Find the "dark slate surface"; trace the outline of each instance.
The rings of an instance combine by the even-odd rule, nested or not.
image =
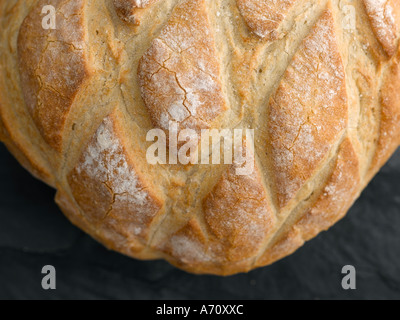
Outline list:
[[[256,270],[250,273],[224,278],[209,276],[195,276],[184,273],[161,261],[151,262],[136,261],[105,249],[69,223],[53,202],[54,191],[37,181],[24,171],[2,146],[0,146],[0,299],[356,299],[391,299],[400,298],[400,154],[399,151],[370,185],[345,219],[331,229],[307,244],[295,254],[269,267]],[[341,268],[349,264],[355,266],[357,271],[357,291],[344,291],[341,286]],[[57,272],[57,290],[49,292],[41,288],[41,270],[44,265],[55,265]]]

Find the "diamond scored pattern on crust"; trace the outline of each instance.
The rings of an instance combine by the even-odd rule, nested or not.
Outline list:
[[[185,269],[218,274],[230,274],[271,263],[294,251],[306,241],[337,221],[350,206],[360,187],[359,162],[352,141],[345,135],[348,124],[348,103],[344,65],[339,51],[333,14],[329,8],[322,15],[299,47],[268,104],[268,155],[271,166],[268,171],[272,181],[263,182],[263,173],[257,165],[254,174],[247,177],[234,176],[235,165],[230,166],[217,180],[215,186],[204,198],[202,204],[202,216],[189,217],[174,234],[167,234],[161,243],[152,244],[151,248],[163,252],[171,262]],[[138,71],[138,80],[143,99],[154,125],[167,131],[169,121],[177,122],[180,129],[196,129],[217,128],[229,109],[223,88],[220,66],[212,27],[208,15],[206,0],[184,0],[178,2],[164,28],[141,59]],[[148,248],[149,232],[164,204],[151,184],[147,184],[152,178],[142,173],[123,137],[121,114],[115,111],[105,119],[81,154],[77,164],[67,176],[74,199],[103,242],[131,255]],[[84,49],[83,17],[77,13],[70,20],[77,23],[75,33],[68,34],[71,27],[63,25],[56,35],[57,41],[51,43],[38,54],[33,44],[41,38],[26,31],[32,23],[29,15],[21,29],[27,49],[19,48],[21,70],[29,70],[25,76],[21,71],[26,103],[39,129],[50,146],[57,149],[61,143],[62,128],[75,95],[89,74]],[[279,39],[279,29],[296,1],[288,0],[265,1],[257,0],[237,0],[238,7],[250,31],[265,40]],[[363,0],[374,32],[388,56],[395,54],[398,34],[395,19],[388,8],[394,1]],[[300,192],[320,171],[332,153],[332,147],[338,150],[326,179],[326,185],[315,199],[315,205],[294,217],[279,215],[299,199]],[[138,24],[134,14],[158,1],[114,0],[114,5],[124,21]],[[54,58],[53,45],[63,46],[60,51],[71,50],[61,67],[75,74],[57,72],[61,76],[67,74],[67,79],[51,79],[51,75],[42,70],[41,62],[52,64]],[[48,103],[44,95],[47,86],[59,103],[51,119],[40,113],[40,108]],[[36,55],[37,65],[25,65],[24,57],[30,54]],[[76,11],[73,6],[85,1],[54,1]],[[64,88],[61,80],[72,81],[72,93]],[[271,186],[272,194],[268,194],[265,182]],[[38,70],[45,74],[43,78],[37,75]],[[318,189],[311,183],[310,190]]]

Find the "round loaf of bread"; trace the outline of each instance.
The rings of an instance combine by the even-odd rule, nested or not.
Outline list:
[[[244,272],[270,264],[292,253],[309,240],[342,218],[365,187],[400,144],[400,54],[398,44],[400,32],[400,2],[396,0],[273,0],[0,0],[0,139],[27,170],[57,190],[56,202],[73,223],[109,248],[138,259],[164,259],[187,272],[226,275]],[[172,135],[171,124],[175,124],[179,134],[185,130],[198,133],[210,130],[254,129],[254,139],[242,139],[247,163],[255,164],[250,174],[240,175],[236,171],[242,165],[234,161],[216,164],[148,163],[148,151],[154,142],[148,140],[148,134],[154,129],[162,130],[167,137]]]

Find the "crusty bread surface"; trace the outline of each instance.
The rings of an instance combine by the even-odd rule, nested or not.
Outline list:
[[[57,190],[56,202],[73,223],[109,248],[138,259],[164,259],[189,273],[230,275],[270,264],[294,252],[307,241],[329,228],[344,216],[366,186],[400,144],[400,0],[321,0],[317,1],[283,0],[0,0],[0,139],[27,170]],[[249,175],[238,175],[236,170],[244,164],[150,164],[146,159],[146,153],[151,144],[146,138],[149,131],[158,127],[168,134],[171,122],[176,123],[179,130],[191,129],[198,133],[206,129],[254,129],[254,141],[242,139],[247,161],[254,162],[254,170]],[[44,7],[50,5],[55,8],[56,29],[43,29]]]

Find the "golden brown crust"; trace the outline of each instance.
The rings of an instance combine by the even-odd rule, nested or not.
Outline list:
[[[250,258],[256,254],[266,237],[273,229],[276,222],[276,218],[266,194],[262,181],[260,173],[256,167],[251,174],[245,175],[237,175],[236,169],[241,165],[234,164],[224,173],[219,181],[204,201],[204,215],[206,223],[219,242],[225,243],[224,255],[228,261],[238,261]],[[255,161],[253,154],[247,161]]]
[[[391,56],[397,52],[398,42],[400,31],[399,25],[400,17],[400,3],[396,0],[363,0],[364,4],[372,26],[374,33],[388,55]]]
[[[73,196],[84,213],[86,219],[97,228],[101,227],[109,232],[118,233],[126,239],[148,239],[148,232],[151,225],[163,205],[163,201],[148,181],[151,181],[151,177],[147,177],[140,173],[125,138],[126,134],[119,119],[121,115],[116,111],[103,121],[81,156],[76,166],[68,175],[68,180]]]
[[[25,19],[20,29],[18,43],[19,66],[23,91],[26,104],[36,124],[47,143],[57,150],[61,150],[63,141],[63,131],[66,119],[77,95],[90,73],[87,59],[86,46],[86,39],[84,21],[84,9],[85,1],[81,0],[77,1],[56,0],[48,1],[44,0],[39,2]],[[43,29],[41,17],[43,6],[51,4],[56,8],[56,29]]]
[[[216,256],[215,250],[219,248],[214,248],[213,243],[210,244],[205,234],[202,230],[200,224],[196,219],[191,219],[182,229],[171,235],[171,238],[161,248],[165,253],[172,257],[171,262],[175,264],[179,267],[188,270],[197,270],[198,273],[207,272],[213,272],[210,270],[215,270],[218,274],[219,264],[215,262]]]
[[[399,88],[400,78],[400,54],[392,62],[387,69],[381,89],[380,97],[381,113],[379,136],[378,140],[376,153],[372,165],[372,169],[374,173],[382,167],[398,147],[400,143],[400,92]]]
[[[7,129],[2,119],[1,112],[0,114],[0,141],[4,143],[11,154],[17,159],[19,163],[35,177],[43,181],[49,185],[55,187],[55,182],[54,175],[50,172],[49,168],[42,163],[43,162],[38,161],[32,156],[28,153],[26,153],[24,147],[18,145],[17,139],[13,139],[11,133]],[[2,107],[1,104],[1,92],[0,95],[0,112]]]
[[[119,17],[124,21],[130,24],[137,26],[141,25],[141,19],[145,9],[156,3],[156,2],[160,0],[113,0],[114,6]]]
[[[166,26],[159,37],[153,41],[152,45],[141,60],[139,68],[139,80],[143,99],[152,117],[155,126],[167,130],[171,121],[177,123],[179,131],[183,129],[193,129],[197,131],[210,128],[227,108],[222,92],[219,66],[212,32],[206,10],[206,2],[201,0],[185,1],[176,7]]]
[[[161,249],[173,257],[171,262],[187,270],[196,269],[196,273],[210,273],[227,275],[236,273],[237,268],[250,271],[252,264],[253,258],[261,248],[264,242],[274,229],[276,222],[276,217],[265,191],[260,173],[256,166],[249,175],[237,175],[236,169],[246,167],[248,161],[255,162],[254,155],[245,140],[244,144],[243,155],[247,160],[242,163],[234,162],[222,175],[213,189],[203,200],[205,226],[203,230],[199,220],[192,218],[188,223],[169,238],[165,245],[160,245]]]
[[[242,15],[251,31],[261,38],[276,39],[283,36],[280,31],[279,28],[286,17],[289,11],[295,4],[297,0],[279,0],[275,1],[253,0],[237,0],[237,3]]]
[[[21,163],[32,173],[57,189],[56,201],[70,221],[112,250],[140,259],[163,258],[189,272],[228,275],[247,271],[273,262],[289,254],[343,217],[367,183],[400,144],[400,69],[398,1],[360,1],[355,4],[357,32],[345,29],[341,21],[345,15],[340,1],[179,0],[139,1],[35,0],[0,1],[0,138]],[[255,129],[255,150],[249,159],[255,168],[249,175],[238,175],[236,169],[244,166],[237,162],[232,165],[150,165],[146,160],[148,130],[158,127],[168,131],[169,120],[177,122],[180,129]],[[57,30],[43,30],[41,10],[44,4],[56,6]],[[135,28],[126,27],[125,22],[140,25]],[[250,141],[246,140],[245,147],[252,152]],[[117,21],[114,8],[124,21]]]
[[[95,226],[82,215],[82,211],[73,199],[68,195],[66,193],[58,192],[56,196],[56,202],[67,218],[76,226],[83,230],[96,240],[104,245],[111,250],[117,251],[128,256],[134,256],[138,259],[154,259],[158,257],[151,252],[147,252],[145,246],[139,241],[127,237],[112,225],[106,223],[96,228]]]
[[[270,264],[292,253],[304,244],[304,242],[313,238],[321,232],[329,228],[344,216],[357,197],[359,193],[361,181],[360,175],[359,160],[350,140],[346,138],[341,145],[338,151],[338,155],[332,172],[329,176],[316,201],[297,218],[296,222],[289,225],[285,231],[277,233],[277,236],[269,247],[256,263],[259,266]]]
[[[269,122],[269,149],[272,159],[273,171],[277,173],[275,180],[278,204],[280,208],[285,207],[296,195],[302,186],[315,175],[321,164],[326,158],[332,146],[347,126],[347,116],[348,110],[344,66],[339,52],[333,18],[330,11],[326,11],[321,17],[301,46],[290,64],[276,92],[272,97],[270,103]]]

